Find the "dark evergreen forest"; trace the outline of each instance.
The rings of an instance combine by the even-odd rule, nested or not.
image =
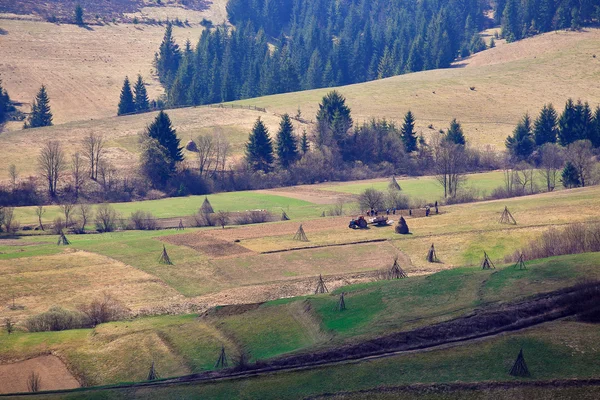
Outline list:
[[[204,104],[314,88],[336,86],[383,78],[407,72],[446,67],[460,54],[467,55],[484,49],[485,45],[477,33],[485,24],[483,0],[341,0],[230,0],[227,7],[229,18],[236,29],[219,28],[203,33],[194,49],[189,43],[182,50],[175,44],[169,27],[155,61],[160,80],[166,86],[170,105]]]

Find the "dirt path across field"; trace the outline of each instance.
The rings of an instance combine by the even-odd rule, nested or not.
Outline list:
[[[43,355],[27,360],[9,364],[0,365],[0,394],[9,393],[28,392],[28,378],[33,371],[38,374],[40,378],[40,390],[52,390],[71,389],[80,387],[79,383],[75,378],[68,370],[65,364],[57,357],[53,355]]]

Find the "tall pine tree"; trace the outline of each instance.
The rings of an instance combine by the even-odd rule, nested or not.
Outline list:
[[[465,145],[466,141],[462,128],[459,122],[455,119],[451,120],[450,126],[448,130],[446,135],[446,139],[453,143],[461,145]]]
[[[176,136],[176,131],[173,127],[170,118],[164,111],[160,111],[153,122],[146,128],[146,135],[152,139],[156,139],[161,146],[165,148],[170,161],[170,167],[174,170],[177,163],[183,161],[184,157],[182,152],[183,148],[180,145],[180,139]]]
[[[415,130],[415,119],[413,113],[409,110],[405,115],[403,124],[401,128],[401,138],[403,142],[406,153],[410,153],[417,150],[417,138]]]
[[[297,140],[293,133],[293,126],[290,118],[288,114],[284,114],[281,119],[280,125],[276,139],[276,144],[277,154],[280,165],[284,168],[286,168],[297,160],[299,155],[298,152]]]
[[[273,147],[271,139],[268,134],[268,130],[262,121],[259,117],[255,123],[249,136],[249,140],[246,145],[245,159],[248,164],[254,171],[259,171],[268,172],[272,169],[273,159]]]
[[[118,111],[117,115],[122,115],[134,113],[136,110],[136,105],[135,105],[130,83],[128,78],[126,75],[120,95],[120,99],[118,107]]]
[[[159,51],[155,56],[155,66],[160,82],[169,90],[178,70],[181,59],[181,52],[179,46],[175,41],[172,35],[172,24],[168,22],[165,32]]]
[[[150,109],[150,105],[146,87],[141,75],[138,74],[137,80],[134,89],[134,98],[135,108],[136,112],[145,112]]]
[[[505,144],[510,153],[515,159],[522,160],[526,160],[532,153],[535,147],[535,143],[532,134],[531,121],[529,115],[525,114],[522,120],[517,125],[512,136],[507,137]]]
[[[534,123],[534,129],[533,131],[536,145],[541,146],[546,143],[555,143],[558,135],[558,123],[557,114],[552,104],[544,105],[538,117]]]
[[[563,111],[558,122],[559,126],[558,136],[560,144],[566,146],[571,143],[577,140],[576,128],[577,122],[577,112],[573,100],[569,98],[566,103]]]
[[[31,111],[26,123],[24,124],[24,128],[34,128],[38,127],[51,126],[52,122],[53,116],[50,109],[49,100],[48,94],[44,85],[42,85],[32,104]]]
[[[310,145],[308,139],[306,130],[304,129],[301,137],[300,148],[302,152],[302,154],[306,154],[309,150]]]
[[[2,85],[2,81],[0,79],[0,124],[4,122],[7,118],[8,113],[14,109],[11,102],[10,98],[7,92],[3,89]]]

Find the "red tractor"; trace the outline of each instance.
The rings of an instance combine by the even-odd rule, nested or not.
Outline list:
[[[354,229],[366,229],[368,224],[364,216],[363,217],[362,215],[355,219],[352,219],[349,224],[349,228]]]

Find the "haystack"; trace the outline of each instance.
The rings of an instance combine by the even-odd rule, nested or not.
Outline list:
[[[395,229],[396,233],[401,234],[409,234],[409,229],[405,219],[401,216],[399,222],[398,220],[398,224]]]
[[[147,381],[151,381],[159,379],[159,377],[155,369],[155,364],[153,360],[148,374]]]
[[[389,271],[387,275],[387,280],[398,279],[407,278],[408,276],[407,275],[400,266],[398,262],[398,256],[395,256],[393,265]]]
[[[288,216],[284,210],[282,210],[281,220],[284,221],[290,220],[289,216]]]
[[[521,252],[518,260],[514,267],[520,270],[525,270],[527,269],[525,263],[524,256],[523,252],[522,254]]]
[[[205,199],[200,209],[200,211],[204,214],[210,214],[214,213],[212,206],[207,197],[205,197]]]
[[[484,270],[491,269],[495,269],[495,267],[493,263],[485,251],[484,252],[484,258],[482,262],[481,267]]]
[[[57,245],[70,245],[70,242],[62,231],[61,231],[58,238]]]
[[[226,354],[224,346],[223,345],[218,359],[215,364],[214,368],[224,368],[228,367],[228,363]]]
[[[439,262],[435,250],[433,242],[427,254],[427,261],[431,263]]]
[[[303,229],[302,223],[298,229],[298,230],[295,235],[294,234],[293,240],[297,240],[299,241],[308,242],[309,241]]]
[[[326,215],[325,216],[325,211],[323,211],[321,215],[321,217],[325,217]]]
[[[518,377],[530,377],[530,373],[528,370],[528,368],[523,355],[523,350],[521,349],[517,358],[514,364],[509,372],[510,375]]]
[[[183,219],[180,219],[178,227],[177,226],[176,230],[184,230],[184,226],[182,220]]]
[[[389,189],[392,190],[398,190],[398,191],[402,190],[399,184],[395,178],[395,176],[392,176],[391,180],[388,186]]]
[[[185,147],[185,149],[191,152],[198,152],[198,149],[196,144],[193,140],[189,140],[191,141],[188,141]]]
[[[516,221],[506,206],[503,212],[499,221],[499,223],[504,224],[511,224],[515,225],[517,224]]]
[[[166,248],[163,244],[163,251],[159,259],[159,263],[162,264],[169,265],[173,265],[172,261],[171,261],[169,256],[166,250]]]
[[[340,296],[339,300],[336,306],[336,310],[338,311],[342,311],[346,310],[345,300],[344,297],[344,293],[342,292]]]
[[[315,294],[321,294],[329,292],[323,280],[322,275],[319,275],[319,278],[316,290],[315,289]]]

